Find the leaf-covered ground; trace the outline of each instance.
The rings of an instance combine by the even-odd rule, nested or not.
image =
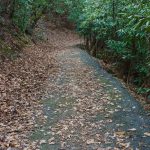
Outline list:
[[[132,96],[123,87],[120,82],[107,73],[102,69],[97,61],[81,49],[73,47],[67,47],[56,56],[56,58],[59,63],[59,71],[49,76],[49,83],[47,89],[47,93],[42,101],[44,109],[46,121],[45,124],[39,122],[36,131],[32,133],[31,139],[34,143],[34,147],[44,150],[50,149],[55,150],[59,149],[74,150],[87,150],[118,149],[149,149],[150,139],[149,133],[150,129],[150,122],[148,114],[145,113],[138,102],[134,100]]]
[[[36,45],[31,45],[25,49],[21,57],[12,63],[9,68],[2,67],[3,71],[10,71],[9,73],[15,75],[10,77],[11,80],[8,80],[8,74],[5,79],[6,72],[3,73],[2,78],[3,87],[7,90],[10,89],[10,92],[5,91],[2,101],[2,115],[1,131],[2,135],[0,140],[3,146],[8,148],[17,147],[18,149],[37,150],[81,150],[126,149],[141,149],[146,150],[150,149],[150,121],[149,114],[143,111],[140,105],[127,91],[121,84],[120,82],[104,71],[98,62],[84,51],[74,46],[81,42],[79,37],[74,33],[66,29],[59,29],[51,24],[42,24],[36,31],[40,37],[44,37],[44,42],[36,41]],[[34,129],[29,135],[30,128]]]
[[[30,42],[26,48],[20,53],[18,58],[13,60],[8,59],[0,62],[0,149],[5,149],[11,147],[16,147],[20,149],[24,149],[24,148],[28,142],[27,137],[28,132],[32,130],[35,124],[35,119],[34,114],[38,114],[40,119],[44,120],[41,107],[39,100],[41,99],[47,83],[46,81],[51,73],[56,71],[58,67],[55,60],[54,52],[57,53],[64,47],[66,46],[65,42],[68,41],[67,45],[73,41],[79,39],[75,34],[68,30],[64,29],[56,29],[55,25],[51,24],[44,24],[41,22],[36,30],[33,39],[34,43]]]

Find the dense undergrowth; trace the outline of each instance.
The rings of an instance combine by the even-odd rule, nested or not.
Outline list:
[[[74,7],[70,9],[69,18],[77,24],[77,29],[80,34],[84,36],[85,42],[86,47],[93,56],[99,57],[111,65],[128,84],[136,85],[138,93],[146,95],[148,99],[150,92],[150,2],[147,0],[134,0],[130,1],[128,0],[124,1],[120,0],[83,0],[76,3],[74,2],[68,5]]]

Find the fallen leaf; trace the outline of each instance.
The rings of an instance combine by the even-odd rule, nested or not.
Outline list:
[[[126,136],[125,135],[125,131],[117,131],[119,132],[115,132],[117,136],[122,137]]]
[[[47,141],[49,142],[47,143],[51,144],[55,144],[54,140],[56,139],[53,137]]]
[[[146,136],[150,136],[150,133],[149,132],[145,132],[144,135]]]
[[[86,143],[89,144],[87,145],[95,143],[94,140],[95,139],[89,139],[89,141],[88,139]]]
[[[41,140],[40,142],[40,146],[42,144],[46,144],[47,143],[46,140]]]
[[[133,129],[127,129],[130,131],[136,131],[136,128],[131,128]]]

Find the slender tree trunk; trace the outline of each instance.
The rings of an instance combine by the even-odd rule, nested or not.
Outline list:
[[[117,36],[116,35],[117,28],[116,23],[117,19],[116,21],[117,15],[117,4],[118,6],[117,0],[112,0],[112,15],[113,23],[115,23],[115,24],[112,29],[112,36],[115,41]]]
[[[13,18],[15,12],[16,0],[12,0],[10,6],[9,17],[12,18]]]

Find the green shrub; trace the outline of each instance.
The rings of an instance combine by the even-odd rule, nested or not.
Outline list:
[[[108,55],[108,60],[110,57],[114,57],[113,61],[114,60],[117,67],[120,66],[120,70],[123,70],[125,76],[127,81],[146,88],[150,86],[150,4],[149,0],[135,0],[131,1],[127,0],[85,0],[80,2],[82,3],[82,7],[78,14],[75,10],[72,9],[71,15],[76,13],[78,17],[75,17],[74,22],[76,22],[78,31],[80,34],[84,36],[86,46],[89,51],[92,51],[92,53],[95,57],[103,48],[103,51],[106,55],[105,48]],[[78,5],[77,3],[77,8],[81,8]],[[147,93],[148,91],[144,91]]]

